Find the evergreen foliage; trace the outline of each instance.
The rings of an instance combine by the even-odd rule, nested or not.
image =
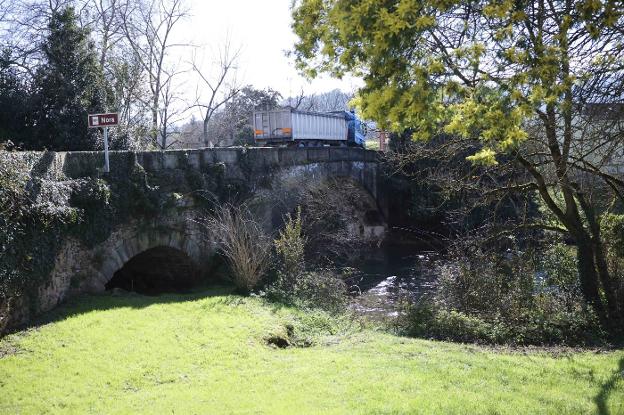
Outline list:
[[[36,72],[33,83],[33,131],[34,139],[29,148],[46,148],[50,150],[93,150],[99,147],[97,130],[87,128],[87,114],[102,112],[106,109],[105,100],[105,84],[103,74],[98,64],[93,45],[89,40],[89,31],[79,26],[74,9],[70,7],[52,14],[49,25],[49,35],[42,47],[46,62]]]
[[[15,68],[11,63],[12,59],[10,50],[7,49],[0,52],[0,143],[5,142],[10,142],[17,145],[23,142],[28,136],[26,127],[29,123],[28,111],[29,101],[28,99],[29,93],[26,86],[19,76]]]

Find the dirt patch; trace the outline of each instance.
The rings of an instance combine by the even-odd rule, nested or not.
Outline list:
[[[24,352],[24,350],[19,348],[14,344],[10,342],[6,342],[0,343],[0,359],[13,355]]]
[[[291,346],[291,343],[289,339],[283,336],[275,335],[274,335],[267,337],[265,340],[268,345],[272,347],[281,348],[286,348]]]

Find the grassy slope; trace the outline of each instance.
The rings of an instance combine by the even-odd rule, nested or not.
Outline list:
[[[308,348],[277,349],[266,346],[264,339],[271,334],[284,331],[284,323],[293,320],[293,310],[272,308],[255,299],[229,296],[223,291],[210,291],[210,296],[116,297],[87,297],[56,312],[52,322],[37,329],[13,335],[0,341],[0,351],[14,351],[0,358],[0,413],[178,413],[182,414],[203,413],[452,413],[624,413],[624,352],[574,354],[556,358],[536,353],[527,355],[498,353],[476,347],[404,338],[366,330],[323,337],[318,345]]]

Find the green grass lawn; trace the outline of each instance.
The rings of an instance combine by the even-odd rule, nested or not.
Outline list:
[[[229,295],[226,289],[216,289],[199,294],[154,297],[132,296],[95,296],[82,298],[55,311],[45,325],[0,339],[0,414],[61,413],[88,413],[221,414],[234,413],[273,414],[337,414],[358,413],[383,414],[428,413],[459,414],[576,413],[624,414],[624,351],[601,353],[592,352],[551,355],[540,353],[503,353],[479,347],[405,338],[367,329],[346,320],[336,322],[319,314],[305,315],[289,309],[270,306],[260,300]],[[303,343],[308,328],[316,342],[310,347],[275,348],[267,344],[267,337],[286,333],[288,325],[294,327],[292,337]]]

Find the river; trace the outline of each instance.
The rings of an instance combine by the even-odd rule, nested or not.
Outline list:
[[[350,282],[354,285],[353,291],[356,293],[350,307],[357,312],[373,318],[386,319],[397,315],[402,303],[409,301],[415,301],[434,288],[436,278],[434,263],[440,256],[437,252],[424,250],[420,247],[410,244],[388,244],[368,252],[357,261],[352,262],[351,266],[356,269],[355,277]]]

